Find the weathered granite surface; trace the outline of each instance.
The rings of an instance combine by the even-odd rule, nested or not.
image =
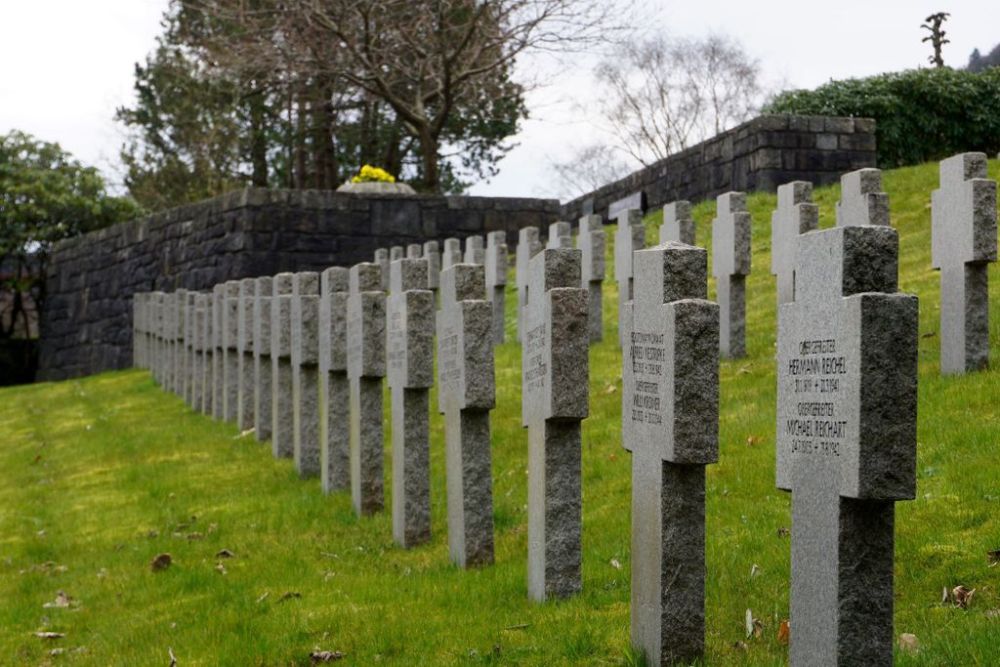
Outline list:
[[[751,216],[747,209],[745,193],[729,192],[718,196],[716,214],[712,222],[712,273],[716,280],[717,301],[720,309],[720,355],[725,358],[741,358],[746,356],[745,333],[745,292],[746,278],[751,272]]]
[[[347,303],[349,284],[349,269],[332,266],[321,273],[321,296],[319,314],[319,409],[321,460],[321,485],[324,493],[350,488],[350,404],[347,374]]]

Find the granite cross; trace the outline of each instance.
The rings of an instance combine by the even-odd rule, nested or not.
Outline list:
[[[695,245],[695,224],[691,214],[691,203],[683,199],[664,205],[662,213],[662,223],[659,229],[659,243],[662,244],[667,241],[674,241],[693,246]]]
[[[205,413],[208,373],[206,343],[209,338],[209,332],[207,324],[209,317],[209,296],[201,293],[194,293],[194,329],[193,354],[194,360],[192,398],[192,406],[194,410]]]
[[[591,343],[601,341],[603,337],[603,307],[602,290],[605,273],[605,249],[606,237],[601,216],[593,214],[581,217],[579,221],[579,230],[576,243],[581,252],[581,287],[588,290],[589,298],[588,323],[589,340]]]
[[[271,299],[273,292],[273,277],[263,276],[255,279],[255,292],[252,317],[253,317],[254,391],[254,423],[255,435],[258,441],[270,440],[272,432],[272,406],[273,390],[272,386],[271,339],[270,333],[271,315]]]
[[[797,237],[801,234],[817,229],[818,223],[818,207],[811,202],[812,184],[806,181],[795,181],[779,186],[777,192],[777,209],[771,213],[771,273],[776,276],[778,305],[794,301],[796,281],[796,261],[795,250]]]
[[[240,281],[240,294],[238,304],[238,339],[237,343],[238,361],[238,375],[239,379],[238,394],[237,422],[239,430],[243,432],[254,428],[255,383],[254,376],[254,327],[253,312],[256,289],[256,278],[245,278]]]
[[[720,355],[726,358],[741,358],[746,355],[745,338],[745,284],[751,268],[751,216],[747,209],[745,192],[729,192],[717,196],[717,213],[712,222],[712,271],[716,281],[717,300],[720,310]]]
[[[427,289],[427,261],[420,259],[401,259],[391,263],[390,292],[386,305],[387,321],[386,368],[391,397],[392,441],[392,522],[394,539],[401,547],[408,548],[427,541],[431,538],[429,436],[429,390],[433,383],[435,306],[433,293]]]
[[[224,284],[225,294],[222,315],[223,382],[223,420],[236,423],[238,407],[240,377],[239,373],[238,332],[239,327],[238,310],[240,298],[240,281],[232,280]]]
[[[705,465],[718,461],[719,347],[719,306],[706,300],[707,254],[704,249],[670,241],[634,254],[635,294],[625,313],[627,337],[623,357],[622,430],[624,448],[632,453],[631,641],[655,666],[695,661],[703,654],[705,622]]]
[[[441,268],[441,255],[438,241],[428,241],[423,244],[423,257],[428,260],[428,288],[436,292],[439,286],[439,276]]]
[[[987,156],[982,153],[963,153],[940,162],[940,188],[932,192],[932,267],[940,272],[940,368],[942,373],[951,374],[986,369],[989,363],[989,331],[988,264],[997,260],[997,186],[995,181],[987,180]]]
[[[294,456],[293,374],[291,360],[291,305],[293,282],[294,278],[292,273],[279,273],[273,277],[272,285],[273,291],[270,300],[270,333],[272,371],[271,428],[272,454],[279,458],[290,458]]]
[[[422,245],[418,243],[411,243],[406,246],[406,258],[411,259],[418,259],[422,258]]]
[[[476,235],[466,237],[465,244],[465,250],[463,258],[464,263],[479,264],[484,264],[485,258],[485,250],[482,236]]]
[[[293,383],[293,461],[299,476],[305,478],[320,475],[320,454],[318,394],[318,346],[319,274],[312,272],[299,272],[294,274],[291,304],[291,356]]]
[[[572,227],[571,223],[564,221],[558,221],[550,224],[548,228],[548,236],[546,246],[548,248],[573,248]]]
[[[443,270],[455,264],[463,262],[463,256],[461,242],[458,238],[449,238],[444,240],[444,248],[440,262],[440,270]]]
[[[389,250],[385,248],[380,248],[375,250],[374,261],[379,267],[381,272],[381,291],[387,291],[389,287]]]
[[[392,262],[405,257],[405,248],[402,246],[392,246],[390,249],[389,257],[390,267]],[[391,278],[390,280],[390,289],[391,287]]]
[[[488,233],[485,261],[486,299],[492,303],[492,322],[493,328],[491,336],[494,344],[502,344],[505,339],[505,296],[508,268],[507,264],[508,256],[508,249],[506,243],[506,234],[501,230]]]
[[[463,568],[493,563],[494,555],[493,515],[489,411],[495,407],[495,382],[493,349],[490,339],[492,308],[482,297],[484,290],[484,269],[475,265],[457,264],[441,272],[441,309],[437,323],[439,411],[445,415],[445,442],[448,532],[449,553],[452,561]]]
[[[633,252],[645,246],[645,227],[642,221],[642,213],[640,209],[633,208],[620,211],[617,218],[617,225],[615,233],[615,277],[618,293],[618,309],[619,345],[624,346],[624,329],[621,325],[627,304],[632,299],[633,289]]]
[[[350,488],[350,446],[349,385],[347,377],[347,337],[346,333],[349,280],[349,269],[333,266],[321,274],[321,296],[319,314],[319,401],[320,408],[321,486],[324,493]]]
[[[576,594],[581,588],[581,421],[588,415],[588,293],[580,287],[581,253],[576,249],[544,249],[530,261],[524,337],[522,344],[522,423],[528,430],[528,594],[537,601]]]
[[[855,225],[889,225],[889,206],[887,193],[882,192],[881,170],[873,168],[865,168],[841,175],[841,200],[836,203],[836,221],[838,226]]]
[[[517,320],[517,341],[522,343],[523,335],[523,323],[528,281],[528,268],[530,259],[536,255],[542,248],[539,238],[539,229],[535,227],[524,227],[519,230],[515,261],[515,279],[518,295]]]
[[[187,404],[191,409],[195,409],[194,390],[196,371],[195,360],[196,316],[196,291],[187,291],[185,299],[184,345],[185,349],[185,371],[184,398]]]
[[[360,263],[350,269],[347,308],[347,360],[350,396],[350,460],[352,503],[357,515],[368,515],[381,510],[384,506],[382,378],[385,374],[386,310],[386,295],[380,288],[382,283],[380,267],[376,264]]]
[[[223,311],[225,307],[225,286],[222,282],[213,286],[212,297],[211,333],[212,359],[212,367],[211,374],[212,382],[211,405],[211,416],[216,419],[222,419],[224,414],[223,409],[223,394],[224,390],[223,375]]]
[[[796,236],[795,266],[797,278],[795,301],[781,305],[778,319],[776,476],[778,488],[792,491],[791,581],[790,600],[791,638],[790,659],[791,665],[892,665],[893,652],[893,601],[894,501],[915,497],[918,305],[916,297],[897,293],[898,238],[890,226],[842,226]]]

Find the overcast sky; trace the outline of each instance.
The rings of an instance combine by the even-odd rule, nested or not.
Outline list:
[[[0,133],[19,128],[47,141],[57,141],[84,163],[98,166],[114,183],[121,180],[117,155],[123,136],[112,118],[115,108],[132,102],[133,65],[152,50],[166,0],[0,0]],[[737,37],[750,54],[760,59],[764,79],[797,87],[813,87],[828,80],[924,66],[931,47],[920,42],[925,33],[918,27],[928,14],[945,10],[952,14],[946,26],[951,43],[944,48],[946,64],[963,67],[974,47],[985,53],[1000,41],[1000,3],[996,0],[840,0],[833,2],[770,0],[712,0],[701,2],[662,0],[658,4],[660,30],[674,36],[701,36],[713,31]],[[562,65],[549,86],[530,93],[529,102],[532,118],[524,122],[517,145],[500,164],[500,173],[490,182],[473,185],[470,193],[512,196],[554,195],[556,186],[548,165],[566,155],[593,130],[589,120],[574,111],[574,103],[586,101],[593,62],[581,57],[572,65]]]

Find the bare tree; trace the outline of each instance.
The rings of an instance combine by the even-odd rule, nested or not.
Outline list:
[[[930,34],[924,37],[921,41],[926,42],[930,41],[933,49],[933,54],[928,57],[928,61],[936,67],[941,68],[945,66],[942,55],[942,46],[951,42],[945,38],[946,32],[943,28],[943,24],[951,14],[944,12],[939,12],[930,15],[925,18],[925,23],[921,24],[921,28],[928,30]]]
[[[758,110],[763,93],[759,77],[759,62],[748,55],[736,40],[722,35],[711,35],[703,39],[676,39],[656,38],[625,46],[615,59],[602,62],[595,71],[600,90],[598,94],[599,110],[609,133],[615,137],[618,146],[641,164],[649,165],[749,118]]]
[[[602,143],[593,143],[574,151],[570,157],[563,161],[550,161],[550,166],[558,178],[556,194],[561,197],[575,197],[584,195],[627,175],[630,171],[628,163],[622,159],[618,148]]]

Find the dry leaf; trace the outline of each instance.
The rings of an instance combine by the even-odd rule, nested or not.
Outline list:
[[[739,369],[738,373],[741,374],[749,374],[751,371],[749,366],[744,366]]]
[[[777,537],[786,537],[790,536],[790,529],[786,527],[779,527],[777,530]]]
[[[204,536],[201,532],[191,532],[185,538],[192,541],[197,540],[202,540]]]
[[[222,563],[220,562],[215,566],[215,570],[221,574],[224,575],[227,573],[226,569]]]
[[[44,639],[59,639],[65,637],[65,633],[45,631],[35,632],[34,635],[39,638]]]
[[[937,333],[935,331],[931,331],[921,335],[921,339],[922,338],[926,339],[934,337]]]
[[[153,572],[165,570],[172,565],[172,556],[168,553],[161,553],[154,558],[151,564],[151,568]]]
[[[43,604],[43,608],[67,608],[71,606],[72,598],[62,591],[59,591],[54,601]]]
[[[258,604],[262,602],[268,598],[269,596],[269,592],[265,591],[262,595],[258,597],[256,601]]]
[[[762,436],[748,435],[746,441],[746,447],[753,447],[762,442]]]
[[[336,661],[343,659],[345,657],[344,653],[337,651],[315,650],[309,654],[310,660],[314,663],[324,663]]]
[[[251,428],[241,432],[238,437],[233,439],[243,438],[246,437],[255,433],[255,430],[252,426]]]
[[[168,647],[168,655],[170,660],[169,667],[176,667],[177,663],[177,660],[172,650],[172,647]]]
[[[959,585],[952,589],[952,597],[955,604],[957,607],[964,609],[968,607],[976,590],[977,589],[967,589],[964,585]]]
[[[760,575],[761,571],[760,567],[756,564],[753,564],[750,571],[750,578],[751,580]]]
[[[915,634],[909,633],[901,633],[898,639],[898,644],[901,651],[902,652],[910,654],[916,654],[919,650],[919,641]]]
[[[987,556],[989,565],[991,567],[997,566],[1000,562],[1000,549],[996,549],[987,552]]]
[[[301,593],[293,591],[288,591],[281,596],[278,601],[279,603],[294,598],[302,598]]]
[[[945,604],[948,602],[949,596],[948,590],[947,587],[943,587],[942,593],[941,604]]]
[[[215,558],[234,558],[234,553],[227,549],[223,549],[216,553]]]
[[[610,565],[617,570],[621,570],[622,569],[622,565],[621,564],[616,558],[612,558],[610,561]]]
[[[780,623],[778,628],[777,639],[779,643],[787,645],[789,643],[790,635],[790,621],[787,619],[783,619]]]
[[[617,389],[615,385],[613,384],[609,384],[605,387],[604,392],[604,394],[609,395],[615,393]]]
[[[749,646],[743,641],[737,641],[732,644],[732,649],[739,651],[745,651],[749,649]]]

